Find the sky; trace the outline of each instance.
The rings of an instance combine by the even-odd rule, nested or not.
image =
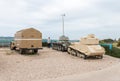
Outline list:
[[[62,34],[62,17],[61,15],[65,13],[64,21],[65,31],[65,35],[69,37],[69,39],[76,40],[80,39],[80,38],[89,34],[94,34],[100,39],[105,39],[109,38],[116,39],[120,38],[120,0],[0,0],[0,36],[14,36],[17,30],[18,31],[22,29],[30,28],[32,27],[37,29],[42,32],[43,36],[43,38],[46,38],[51,37],[51,39],[59,39],[59,35],[60,37]]]

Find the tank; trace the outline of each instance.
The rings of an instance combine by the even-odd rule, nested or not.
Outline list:
[[[67,36],[63,35],[61,36],[60,37],[58,42],[56,42],[52,43],[52,49],[60,51],[63,51],[64,52],[65,50],[66,52],[69,45],[70,45],[69,38]]]
[[[68,53],[74,55],[75,56],[79,56],[84,58],[85,59],[88,57],[92,57],[90,56],[94,57],[103,59],[101,58],[103,58],[103,54],[105,54],[105,49],[99,45],[99,39],[94,36],[96,35],[92,34],[90,34],[86,37],[84,37],[80,39],[80,42],[76,42],[71,44],[68,48]]]
[[[27,28],[29,29],[24,29],[17,32],[16,33],[14,39],[15,40],[11,42],[10,47],[11,50],[17,50],[22,54],[27,52],[28,51],[32,50],[33,53],[37,53],[38,51],[38,49],[42,49],[42,33],[39,31],[33,28]]]

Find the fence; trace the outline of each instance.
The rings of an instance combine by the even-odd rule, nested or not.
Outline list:
[[[0,37],[0,47],[9,47],[11,40],[12,42],[14,38],[12,37]]]

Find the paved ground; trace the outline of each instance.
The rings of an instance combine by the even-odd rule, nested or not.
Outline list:
[[[72,76],[76,76],[75,77],[80,75],[87,74],[94,72],[98,72],[110,67],[111,67],[119,63],[120,61],[119,59],[115,58],[106,55],[105,54],[103,59],[91,59],[85,60],[81,58],[72,56],[68,54],[65,52],[59,52],[51,49],[45,48],[44,49],[39,51],[39,54],[35,55],[21,55],[16,52],[12,51],[11,52],[8,48],[4,49],[1,48],[0,51],[0,81],[33,81],[48,80],[63,77],[68,76],[72,78]],[[60,80],[63,81],[65,80]],[[70,81],[69,79],[68,81]]]

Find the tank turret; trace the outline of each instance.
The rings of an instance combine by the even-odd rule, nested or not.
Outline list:
[[[63,35],[59,37],[59,41],[69,41],[69,38],[67,36]]]
[[[99,39],[95,37],[95,35],[94,34],[90,34],[86,37],[84,37],[80,39],[80,43],[83,44],[88,45],[99,44]]]

